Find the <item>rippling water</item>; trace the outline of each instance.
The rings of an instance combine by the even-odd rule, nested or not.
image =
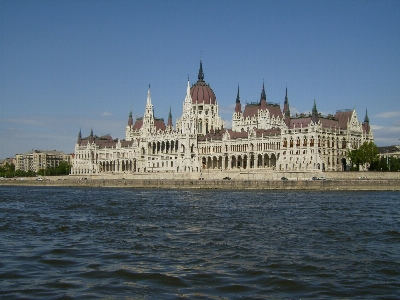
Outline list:
[[[172,190],[5,187],[0,187],[0,298],[18,298],[36,299],[50,298],[110,298],[161,299],[192,298],[201,299],[270,298],[274,299],[323,298],[400,298],[400,192],[325,192]]]

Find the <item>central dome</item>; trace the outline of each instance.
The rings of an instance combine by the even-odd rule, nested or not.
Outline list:
[[[202,61],[200,61],[200,67],[198,77],[198,81],[191,87],[190,92],[192,99],[192,103],[194,104],[198,103],[211,104],[215,105],[216,99],[216,97],[213,91],[209,86],[204,80],[204,75],[202,67]]]

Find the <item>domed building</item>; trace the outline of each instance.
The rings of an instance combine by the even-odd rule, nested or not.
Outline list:
[[[335,115],[322,116],[317,109],[315,99],[311,114],[290,115],[288,94],[286,89],[283,110],[278,104],[267,101],[263,82],[260,102],[245,104],[243,111],[238,88],[235,107],[232,120],[232,129],[224,129],[224,123],[218,112],[218,102],[214,91],[204,80],[202,60],[200,64],[197,82],[191,85],[188,79],[181,117],[177,119],[176,128],[173,127],[171,110],[166,125],[163,118],[155,118],[149,86],[144,115],[134,121],[130,112],[124,140],[113,139],[109,136],[99,138],[91,132],[90,136],[83,139],[80,132],[75,148],[75,154],[71,174],[76,175],[99,174],[103,173],[116,174],[132,173],[141,174],[156,172],[187,173],[198,173],[213,171],[218,171],[213,179],[230,172],[252,171],[253,176],[271,173],[284,172],[340,171],[345,170],[347,165],[346,155],[349,150],[358,148],[364,141],[374,141],[367,113],[363,123],[359,122],[355,110],[347,110],[337,111]]]
[[[200,66],[198,76],[198,81],[190,87],[190,99],[188,99],[192,106],[193,113],[194,113],[196,133],[199,134],[207,134],[211,131],[219,130],[223,128],[223,121],[218,113],[218,105],[214,91],[211,88],[204,80],[204,74],[202,65],[202,61],[200,61]],[[181,128],[180,129],[181,118],[177,122],[177,128],[178,132]]]

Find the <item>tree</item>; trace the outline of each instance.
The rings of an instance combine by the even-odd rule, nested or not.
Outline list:
[[[57,167],[44,169],[40,169],[37,173],[38,175],[45,176],[64,175],[68,175],[70,171],[71,167],[71,165],[66,161],[61,161]]]
[[[352,165],[352,170],[359,170],[360,160],[360,153],[359,149],[356,149],[348,151],[347,156],[351,161]],[[356,167],[353,166],[356,165]]]
[[[377,146],[372,142],[365,142],[357,149],[351,150],[349,151],[347,156],[352,162],[352,163],[356,165],[357,170],[359,170],[359,166],[362,165],[367,165],[368,167],[375,162],[379,160],[379,152]]]
[[[5,177],[10,178],[15,176],[15,165],[11,163],[12,164],[7,163],[2,167],[0,167],[0,177]]]

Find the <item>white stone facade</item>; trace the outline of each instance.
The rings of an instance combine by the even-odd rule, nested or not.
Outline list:
[[[263,85],[260,102],[246,105],[243,113],[240,102],[239,89],[232,121],[232,129],[225,129],[223,121],[218,113],[218,104],[214,92],[204,81],[204,75],[201,62],[198,80],[194,85],[187,84],[182,116],[178,119],[174,130],[172,123],[171,112],[166,126],[162,119],[154,118],[149,86],[144,116],[133,123],[131,112],[129,117],[125,140],[113,140],[110,136],[96,137],[92,131],[89,137],[83,139],[80,132],[75,149],[75,156],[71,173],[76,175],[111,173],[188,172],[203,172],[207,170],[244,170],[255,169],[269,171],[341,171],[346,167],[346,151],[357,148],[365,141],[374,141],[367,114],[363,123],[359,122],[355,110],[338,111],[335,115],[324,117],[317,113],[315,101],[312,114],[291,117],[286,90],[285,104],[283,112],[277,104],[267,102]]]

